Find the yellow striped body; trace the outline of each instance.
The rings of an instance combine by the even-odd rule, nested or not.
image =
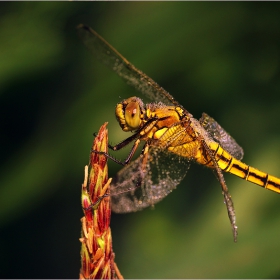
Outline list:
[[[213,141],[211,141],[208,145],[214,156],[217,164],[222,171],[230,173],[248,181],[275,192],[280,193],[280,179],[269,174],[261,171],[246,164],[242,162],[235,158],[225,150],[221,146],[221,145]],[[209,155],[205,151],[199,140],[196,140],[189,143],[186,143],[180,146],[174,147],[169,147],[168,150],[177,154],[181,156],[188,157],[194,160],[200,164],[205,165],[210,168],[214,168],[214,164]]]
[[[254,168],[236,159],[221,147],[218,143],[213,142],[210,144],[210,148],[213,152],[217,161],[218,166],[224,171],[230,173],[248,181],[256,184],[260,186],[278,193],[280,193],[280,179]]]

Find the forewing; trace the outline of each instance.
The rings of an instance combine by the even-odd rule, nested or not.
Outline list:
[[[142,157],[140,157],[118,172],[117,176],[113,179],[113,183],[111,187],[111,191],[112,211],[119,213],[133,212],[141,210],[149,206],[152,206],[160,201],[170,193],[182,180],[185,176],[189,167],[189,163],[188,159],[181,157],[169,152],[154,147],[149,149],[148,160],[143,169]]]
[[[224,149],[237,159],[240,160],[242,159],[244,154],[243,150],[229,134],[211,117],[205,113],[203,113],[202,116],[199,121],[204,128],[216,142],[218,142],[222,147]]]
[[[77,28],[79,35],[83,42],[90,51],[101,61],[115,72],[129,84],[134,87],[141,92],[147,97],[154,101],[158,102],[161,101],[167,105],[173,104],[178,105],[178,102],[166,91],[156,83],[156,82],[134,66],[115,49],[107,42],[97,33],[92,29],[86,26],[81,24]]]

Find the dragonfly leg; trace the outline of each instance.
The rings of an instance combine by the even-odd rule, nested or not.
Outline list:
[[[140,137],[139,133],[135,133],[135,134],[127,138],[121,142],[117,144],[114,146],[113,146],[109,144],[108,146],[111,150],[116,151],[120,150],[121,149]]]
[[[91,152],[101,154],[105,156],[113,161],[118,164],[124,166],[128,164],[131,160],[140,143],[140,139],[137,139],[134,143],[131,149],[131,150],[128,155],[124,162],[121,161],[115,158],[108,154],[109,153],[93,150],[91,150]]]
[[[107,191],[110,186],[112,179],[113,178],[109,178],[107,181],[107,182],[104,186],[101,191],[100,196],[98,196],[96,201],[91,203],[88,207],[83,207],[83,210],[86,211],[90,210],[91,209],[96,210],[98,207],[103,198],[110,196],[110,192],[109,194]]]
[[[133,146],[124,163],[125,163],[125,165],[129,163],[131,160],[140,143],[140,139],[138,139],[134,142]]]
[[[138,178],[137,187],[141,186],[142,182],[143,179],[147,170],[148,155],[149,147],[150,149],[149,141],[147,141],[144,146],[142,150],[140,155],[142,168],[141,167],[142,172],[141,177],[139,180]]]
[[[127,157],[124,162],[118,160],[107,153],[93,150],[90,151],[92,152],[105,155],[108,158],[112,160],[116,163],[124,166],[130,163],[131,160],[140,143],[141,134],[141,131],[148,129],[147,131],[148,131],[155,125],[158,120],[158,118],[151,118],[140,130],[131,136],[125,139],[121,142],[113,146],[109,144],[108,146],[109,148],[110,149],[114,151],[118,151],[132,142],[135,141]],[[93,135],[95,136],[98,134],[94,133]]]
[[[103,198],[107,197],[111,194],[106,193],[103,195],[98,197],[98,198],[95,202],[91,204],[87,207],[85,209],[83,206],[83,210],[87,211],[93,208],[94,209],[96,209],[99,204]]]
[[[232,227],[234,239],[234,242],[237,242],[237,234],[238,236],[236,221],[236,217],[233,202],[230,194],[226,185],[226,183],[223,174],[216,161],[215,157],[213,153],[204,140],[201,140],[205,149],[210,157],[214,165],[217,178],[222,188],[222,193],[224,197],[224,201],[226,205],[229,219]]]
[[[124,165],[126,164],[121,161],[117,159],[105,152],[93,150],[92,148],[91,153],[93,153],[100,154],[105,156],[105,157],[110,159],[116,163],[120,165],[126,166]]]
[[[146,133],[150,131],[156,124],[159,120],[159,119],[155,117],[146,122],[144,126],[139,129],[136,133],[129,137],[125,139],[121,142],[117,144],[114,146],[108,145],[108,147],[112,150],[116,151],[121,149],[126,146],[133,141],[142,137],[143,137],[143,132]],[[163,117],[161,120],[164,119]]]
[[[236,221],[236,217],[233,203],[232,199],[225,182],[221,169],[219,167],[215,169],[218,179],[222,188],[222,193],[224,197],[224,201],[226,205],[228,213],[228,216],[230,220],[232,227],[234,239],[234,242],[237,242],[237,234],[238,236]]]
[[[148,158],[148,153],[150,145],[149,145],[147,141],[143,148],[141,153],[142,161],[142,169],[145,173],[146,169],[146,166]]]

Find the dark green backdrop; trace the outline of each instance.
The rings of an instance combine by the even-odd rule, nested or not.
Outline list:
[[[113,145],[128,135],[121,132],[114,117],[115,104],[122,98],[138,94],[114,74],[93,58],[77,37],[75,25],[85,23],[93,27],[135,65],[153,78],[173,95],[198,119],[204,110],[217,120],[235,138],[245,151],[244,162],[280,177],[280,128],[279,124],[280,102],[280,3],[222,2],[179,2],[175,3],[121,2],[80,3],[72,2],[28,2],[4,3],[0,5],[0,91],[1,123],[0,216],[1,237],[0,278],[78,278],[80,263],[80,220],[82,213],[80,205],[80,190],[83,179],[83,169],[88,160],[93,135],[105,121],[109,121],[109,139]],[[234,244],[220,188],[211,170],[194,164],[179,187],[154,209],[132,214],[112,216],[112,231],[116,260],[123,275],[127,278],[280,278],[280,216],[280,196],[228,174],[224,175],[235,203],[239,232],[238,243]],[[114,175],[119,167],[110,162],[110,176]],[[125,158],[125,151],[117,154],[118,158]]]

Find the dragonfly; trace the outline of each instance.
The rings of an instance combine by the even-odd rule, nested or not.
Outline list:
[[[280,179],[250,166],[241,161],[244,155],[243,150],[231,136],[211,117],[204,112],[198,121],[169,93],[148,76],[138,69],[95,31],[86,25],[80,24],[77,28],[79,36],[88,49],[100,60],[128,83],[153,102],[145,105],[139,97],[131,97],[118,103],[115,110],[116,117],[122,130],[133,134],[116,145],[108,147],[115,152],[132,143],[132,147],[126,159],[122,162],[109,155],[104,153],[107,157],[124,166],[117,174],[113,180],[111,191],[112,211],[119,213],[125,213],[138,211],[158,203],[178,186],[185,176],[191,163],[195,162],[213,169],[221,188],[233,232],[234,242],[237,242],[237,229],[234,205],[222,172],[227,172],[274,192],[280,193]],[[132,159],[141,142],[145,142],[141,154],[136,160]]]

